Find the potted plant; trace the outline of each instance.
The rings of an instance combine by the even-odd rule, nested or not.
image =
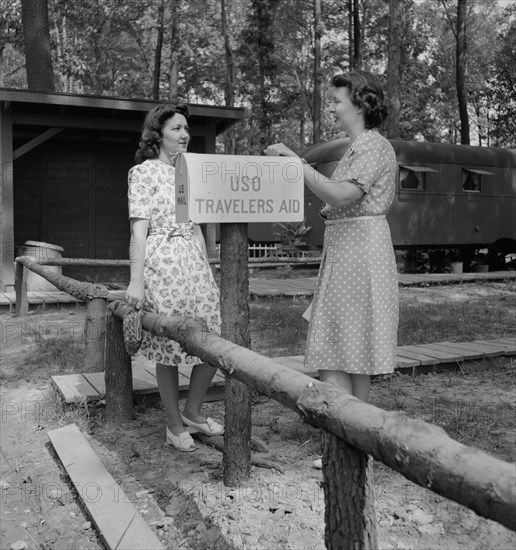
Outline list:
[[[309,247],[306,236],[311,229],[311,226],[306,226],[306,219],[302,222],[279,222],[275,224],[280,230],[274,233],[275,236],[279,237],[281,244],[280,250],[284,252],[291,252],[295,253],[296,249]]]
[[[487,254],[486,252],[476,251],[474,259],[472,266],[476,272],[489,272],[489,264]]]
[[[451,273],[463,273],[463,257],[461,249],[450,249],[447,254],[450,263]]]

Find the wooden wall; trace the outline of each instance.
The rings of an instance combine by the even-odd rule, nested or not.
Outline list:
[[[51,142],[40,147],[19,158],[14,165],[14,195],[15,247],[20,247],[28,240],[40,241],[61,246],[64,250],[64,258],[94,258],[127,259],[129,232],[127,197],[127,172],[134,163],[134,150],[122,150],[116,147],[108,148],[95,145],[75,147],[61,143],[57,144]],[[105,270],[65,268],[63,273],[80,280],[128,281],[128,269]]]
[[[79,134],[75,131],[65,130],[58,139],[54,138],[20,157],[14,163],[14,238],[17,252],[27,240],[39,241],[64,247],[63,257],[69,258],[128,259],[129,233],[127,194],[127,172],[135,163],[134,158],[138,135],[130,143],[127,136],[120,136],[118,142],[115,137]],[[63,274],[77,279],[98,282],[129,282],[129,269],[124,267],[119,269],[81,268],[63,268]],[[199,152],[205,149],[204,136],[195,136],[192,141],[190,150]]]

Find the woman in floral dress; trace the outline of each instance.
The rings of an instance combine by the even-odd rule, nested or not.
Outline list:
[[[309,369],[318,369],[321,380],[341,388],[364,401],[368,401],[371,375],[392,373],[396,364],[398,313],[398,285],[396,265],[389,226],[385,216],[393,200],[395,189],[396,157],[391,144],[376,131],[386,117],[383,92],[377,77],[365,71],[354,71],[333,78],[333,101],[330,109],[339,129],[348,134],[350,145],[331,178],[324,177],[304,161],[304,176],[306,185],[326,203],[320,213],[326,220],[323,256],[310,313],[305,358],[305,363]],[[267,147],[267,155],[295,156],[291,150],[281,143]],[[320,461],[313,466],[320,467]]]
[[[176,223],[175,210],[175,160],[178,153],[186,152],[190,137],[187,124],[188,112],[186,105],[160,105],[151,110],[146,117],[136,158],[138,164],[129,171],[129,186],[128,193],[131,236],[130,245],[131,273],[125,301],[136,308],[159,314],[193,316],[201,319],[208,330],[220,333],[220,296],[207,259],[204,239],[199,226],[192,223]],[[205,419],[201,412],[202,403],[215,373],[215,368],[184,352],[179,343],[167,338],[154,336],[145,331],[139,353],[156,363],[156,377],[167,420],[166,441],[181,451],[194,451],[195,445],[189,432],[197,431],[210,435],[223,434],[223,427],[210,418]],[[192,366],[191,379],[187,401],[183,413],[178,410],[178,366]]]

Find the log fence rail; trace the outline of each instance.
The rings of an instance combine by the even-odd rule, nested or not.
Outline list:
[[[377,549],[371,478],[371,456],[421,486],[469,508],[478,514],[516,531],[516,466],[451,439],[442,428],[422,421],[408,418],[403,412],[385,411],[245,348],[241,347],[205,330],[199,320],[178,316],[174,317],[145,313],[142,320],[144,329],[151,333],[178,341],[186,351],[217,367],[226,375],[298,412],[304,421],[323,430],[323,482],[325,497],[325,542],[328,549]],[[23,304],[26,269],[30,269],[64,291],[88,303],[85,333],[89,339],[86,352],[99,370],[105,370],[106,388],[106,420],[113,424],[133,419],[133,400],[131,363],[123,345],[122,320],[131,309],[123,302],[110,299],[108,290],[102,285],[80,282],[49,270],[44,265],[68,265],[64,259],[38,263],[28,257],[17,257],[16,262],[16,306],[18,315],[26,314],[26,298]],[[83,265],[106,265],[106,260],[87,260]],[[118,265],[124,260],[111,260]]]

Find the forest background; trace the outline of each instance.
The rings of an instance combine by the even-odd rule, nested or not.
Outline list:
[[[219,152],[256,155],[266,144],[281,140],[296,149],[337,136],[325,109],[331,91],[327,84],[333,75],[356,67],[379,73],[383,78],[389,100],[390,115],[384,131],[388,138],[516,148],[516,2],[512,0],[80,0],[0,0],[0,87],[46,91],[245,107],[245,120],[223,136],[218,144]]]

